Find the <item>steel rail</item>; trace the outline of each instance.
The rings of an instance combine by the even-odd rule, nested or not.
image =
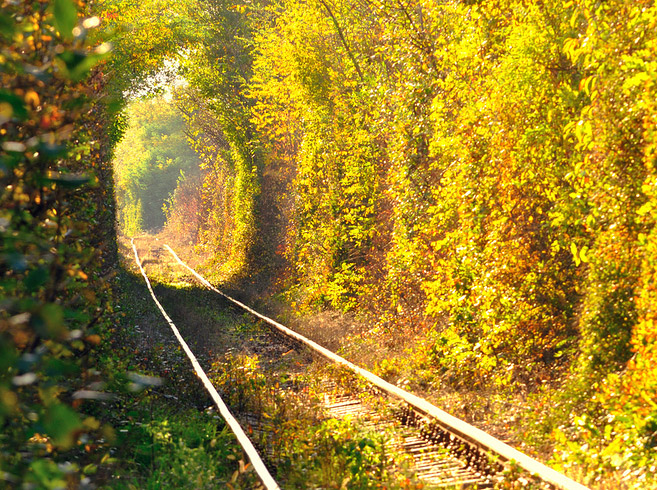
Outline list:
[[[145,281],[153,300],[157,306],[184,350],[192,364],[197,375],[212,398],[218,408],[221,415],[229,426],[247,455],[257,474],[267,490],[280,490],[280,488],[269,472],[257,451],[237,421],[232,415],[200,365],[197,359],[181,335],[179,331],[158,300],[154,292],[149,279],[139,259],[139,257],[133,238],[131,242],[135,257],[136,262]]]
[[[172,248],[165,243],[164,247],[171,253],[178,263],[190,271],[203,285],[257,317],[268,323],[282,333],[299,341],[326,358],[348,368],[384,391],[404,401],[425,415],[429,416],[446,430],[483,449],[494,453],[506,462],[513,462],[531,474],[536,476],[560,490],[589,490],[587,487],[569,478],[555,470],[537,461],[487,433],[449,414],[423,399],[390,383],[343,358],[302,335],[263,315],[241,302],[229,296],[218,289],[192,268],[181,260]]]

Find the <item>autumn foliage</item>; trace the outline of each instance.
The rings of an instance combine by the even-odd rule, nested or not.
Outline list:
[[[384,330],[425,332],[430,344],[427,353],[436,372],[456,386],[530,387],[570,372],[569,397],[598,400],[588,433],[564,428],[571,438],[607,430],[596,465],[611,470],[628,463],[638,469],[655,443],[655,406],[654,245],[655,30],[657,12],[651,2],[523,1],[467,2],[319,2],[287,2],[255,36],[254,75],[247,89],[254,100],[252,120],[259,130],[266,164],[284,162],[295,169],[286,254],[294,271],[291,292],[307,303],[344,309],[373,308]],[[623,460],[613,457],[621,441],[634,441]]]
[[[186,47],[178,61],[189,86],[179,94],[192,141],[205,167],[199,248],[214,255],[207,267],[219,278],[247,277],[278,260],[288,264],[274,271],[291,302],[302,308],[369,312],[375,331],[389,336],[415,334],[424,340],[415,349],[417,361],[438,380],[459,389],[495,389],[526,393],[549,381],[561,398],[546,426],[561,447],[563,464],[576,464],[594,480],[601,473],[629,468],[637,479],[645,478],[644,463],[654,458],[656,402],[654,290],[655,158],[655,7],[650,1],[462,1],[322,0],[232,4],[218,0],[201,0],[195,12],[185,2],[180,19],[189,14],[201,28],[176,38]],[[600,450],[589,451],[593,440]]]
[[[104,0],[95,5],[104,35],[114,43],[113,54],[85,87],[79,83],[104,53],[85,48],[82,37],[61,36],[62,29],[72,32],[79,19],[66,13],[73,2],[58,0],[54,12],[38,1],[31,7],[3,7],[0,109],[2,149],[2,293],[13,298],[0,317],[13,362],[41,341],[39,328],[70,349],[62,322],[44,320],[67,315],[66,302],[86,297],[85,266],[96,256],[80,254],[74,237],[95,230],[101,206],[87,209],[79,203],[101,199],[108,188],[92,123],[105,124],[114,142],[127,133],[121,112],[140,89],[157,87],[153,77],[185,80],[174,93],[179,127],[200,159],[200,173],[170,173],[165,210],[169,226],[196,241],[197,250],[212,257],[205,267],[217,279],[279,285],[290,303],[305,311],[328,308],[359,313],[372,324],[367,334],[422,339],[413,349],[413,361],[439,385],[462,390],[494,390],[510,394],[547,393],[557,401],[541,418],[548,442],[557,448],[555,463],[576,468],[587,481],[604,485],[609,474],[624,475],[609,485],[647,485],[655,459],[657,421],[657,203],[655,158],[657,154],[657,8],[648,0],[448,1],[426,0],[278,0],[271,2]],[[15,417],[16,392],[31,390],[2,378],[2,417]],[[114,117],[103,121],[78,102],[82,94],[104,99]],[[90,166],[100,173],[101,188],[82,190]],[[152,185],[137,178],[132,194],[147,194]],[[57,53],[52,64],[43,61],[43,51]],[[75,317],[83,333],[91,319]],[[123,168],[139,175],[144,165]],[[71,125],[80,115],[83,129]],[[164,150],[165,141],[151,143]]]

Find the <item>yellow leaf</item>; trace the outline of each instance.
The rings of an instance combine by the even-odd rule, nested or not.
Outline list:
[[[36,107],[40,105],[40,99],[37,93],[33,90],[28,90],[24,97],[26,104],[30,104],[34,107]]]

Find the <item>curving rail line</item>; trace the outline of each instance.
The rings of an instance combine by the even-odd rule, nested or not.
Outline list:
[[[232,415],[200,365],[197,359],[181,335],[179,331],[158,300],[154,292],[150,282],[140,261],[136,247],[132,238],[131,242],[136,262],[145,281],[153,300],[169,325],[192,364],[196,373],[209,393],[218,408],[221,415],[237,438],[248,457],[254,469],[267,490],[280,490],[280,488],[269,472],[255,448],[236,419]]]
[[[468,444],[486,452],[491,452],[504,462],[513,462],[532,475],[560,490],[589,490],[587,487],[550,468],[479,429],[441,410],[425,400],[392,384],[339,356],[311,340],[254,310],[243,303],[229,296],[218,289],[192,268],[181,260],[172,248],[165,244],[164,246],[173,256],[178,263],[190,271],[203,285],[267,323],[280,332],[308,346],[315,352],[335,363],[342,365],[359,375],[386,393],[407,403],[415,411],[428,417],[447,433],[453,434]]]

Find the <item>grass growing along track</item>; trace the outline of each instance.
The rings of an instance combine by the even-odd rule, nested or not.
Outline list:
[[[146,300],[142,278],[124,269],[118,279],[121,295],[121,309],[124,315],[122,327],[108,356],[108,362],[114,363],[119,371],[152,376],[152,379],[134,376],[134,393],[119,397],[108,412],[114,415],[113,425],[116,429],[117,443],[113,457],[116,461],[112,474],[106,477],[107,487],[120,489],[167,488],[175,489],[234,488],[255,488],[256,480],[245,468],[241,447],[222,419],[212,412],[204,410],[211,402],[188,366],[186,358],[168,338],[158,334],[159,313]]]
[[[202,349],[216,345],[216,337],[232,336],[233,342],[224,343],[224,356],[228,362],[213,363],[213,367],[220,369],[217,381],[230,398],[231,405],[236,408],[261,445],[261,449],[269,458],[270,465],[277,469],[279,480],[288,482],[294,480],[295,473],[301,470],[301,480],[310,486],[345,488],[397,488],[423,487],[425,483],[407,478],[408,471],[400,471],[399,463],[403,452],[397,449],[408,446],[409,436],[403,436],[404,444],[390,444],[395,435],[381,437],[381,424],[356,426],[359,441],[353,445],[353,432],[335,444],[342,431],[335,417],[322,417],[317,400],[307,396],[308,387],[313,387],[313,380],[322,380],[315,363],[302,359],[304,351],[292,349],[269,331],[260,330],[257,341],[253,336],[247,339],[238,335],[228,324],[214,326],[204,329]],[[509,479],[500,479],[496,469],[492,474],[487,471],[491,464],[481,467],[485,472],[480,474],[479,463],[472,466],[471,456],[477,461],[478,456],[469,453],[466,448],[458,444],[452,448],[460,455],[459,459],[467,459],[469,463],[464,466],[459,463],[451,469],[444,470],[447,459],[431,463],[423,456],[422,466],[429,470],[430,481],[442,487],[448,482],[453,482],[460,488],[466,481],[470,484],[507,488],[510,482],[514,488],[520,482],[522,488],[549,488],[538,481],[534,483],[520,475],[511,474]],[[171,261],[162,256],[164,249],[158,245],[153,246],[147,238],[140,262],[143,266],[155,267],[151,276],[168,275],[166,270],[171,268]],[[271,370],[265,375],[258,370],[259,358],[257,354],[249,357],[248,350],[253,352],[265,346],[269,348],[267,353],[270,362],[279,363],[289,354],[297,354],[291,357],[299,368],[296,373],[287,366],[281,371]],[[178,315],[184,323],[190,320],[190,315],[176,310],[193,308],[182,296],[162,298],[161,303],[175,305],[170,315],[175,323],[182,324],[174,318]],[[308,428],[323,427],[328,422],[329,430],[320,432],[322,436],[308,445]],[[196,298],[194,288],[185,287],[166,288],[157,296],[168,295],[175,289],[183,289],[192,294],[190,300]],[[290,465],[291,457],[299,453],[299,444],[293,444],[294,450],[290,453],[289,441],[295,442],[304,441],[300,456]],[[284,431],[286,422],[300,422],[302,430]],[[427,436],[410,436],[413,454],[418,450],[417,444]],[[288,382],[280,374],[287,378],[291,375],[295,378],[292,387],[280,388],[279,381]],[[527,468],[537,465],[516,452],[517,456],[505,456],[521,461],[526,460],[531,463]],[[248,353],[234,357],[230,350],[243,349]],[[187,334],[179,326],[184,338],[195,337],[193,329]],[[222,297],[218,307],[225,310],[228,306]],[[323,444],[328,437],[334,443],[329,449]],[[386,390],[399,390],[380,380]],[[440,450],[439,445],[425,448],[431,451]],[[303,391],[294,386],[300,378]],[[277,326],[292,336],[296,335],[284,327]],[[418,469],[416,454],[411,457]],[[187,283],[186,278],[182,277],[177,282]],[[572,482],[572,488],[584,488]],[[362,375],[367,377],[372,375],[361,370]],[[451,435],[449,448],[455,441]],[[564,488],[571,488],[571,484],[565,483]],[[346,425],[354,425],[347,418]],[[418,407],[423,407],[427,403],[423,401]],[[487,475],[497,475],[491,480]],[[508,452],[500,449],[500,455]],[[333,354],[324,354],[333,359]],[[316,395],[318,390],[309,390]],[[215,335],[216,326],[220,331]],[[442,438],[443,430],[438,435]]]
[[[315,362],[306,353],[295,350],[292,345],[272,340],[270,330],[230,307],[212,293],[195,287],[178,271],[172,275],[166,262],[141,248],[140,257],[154,286],[155,293],[202,364],[210,368],[210,376],[235,415],[244,421],[255,416],[277,429],[258,442],[275,466],[277,479],[284,488],[422,488],[427,486],[416,479],[400,465],[394,465],[395,455],[386,447],[387,437],[353,420],[335,420],[322,417],[317,390],[313,388],[308,371],[322,370],[323,362]],[[214,410],[207,410],[211,403],[204,394],[190,389],[194,382],[182,373],[189,366],[181,357],[166,324],[162,319],[143,310],[144,321],[140,323],[134,339],[140,358],[148,351],[148,359],[143,359],[154,374],[161,376],[164,382],[158,391],[168,386],[168,397],[175,396],[178,402],[191,395],[190,403],[207,414],[212,414]],[[142,292],[133,294],[133,301],[139,301],[138,309],[151,302],[142,283]],[[302,389],[280,389],[294,385]]]

